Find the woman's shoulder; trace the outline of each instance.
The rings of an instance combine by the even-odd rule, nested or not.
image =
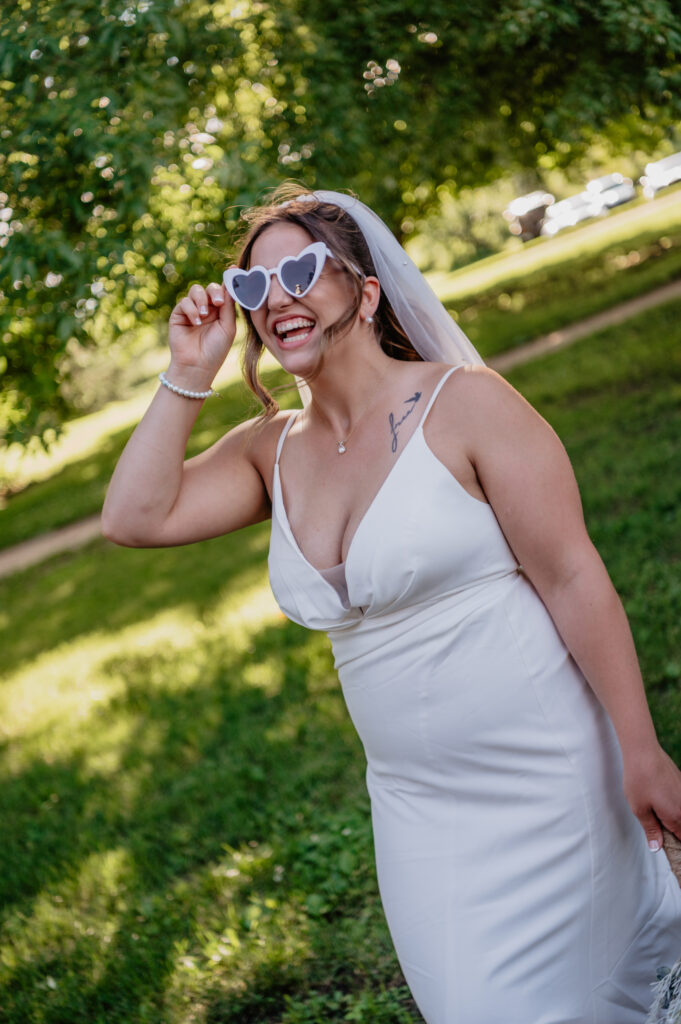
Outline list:
[[[503,427],[520,415],[526,414],[532,408],[516,389],[497,372],[482,364],[463,364],[455,369],[445,380],[433,409],[433,418],[459,434],[473,430],[477,433],[484,428],[484,433],[494,430],[495,426]],[[442,366],[443,374],[448,367]]]
[[[473,402],[495,402],[501,399],[512,400],[521,399],[520,395],[512,385],[496,371],[483,364],[473,364],[463,363],[451,368],[439,363],[445,376],[448,369],[454,370],[448,377],[443,387],[443,393],[456,398],[457,401],[467,400]]]
[[[400,368],[404,378],[412,383],[425,389],[432,388],[451,389],[454,382],[465,378],[467,382],[476,379],[483,379],[488,376],[502,380],[496,372],[481,364],[476,365],[465,363],[457,364],[429,361],[400,362]]]
[[[248,459],[258,469],[262,476],[269,477],[276,458],[277,447],[287,424],[301,410],[289,409],[281,409],[269,417],[257,416],[244,421],[229,431],[224,437],[243,446],[243,450]]]

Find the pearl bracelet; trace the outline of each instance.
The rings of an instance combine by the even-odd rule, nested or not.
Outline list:
[[[211,388],[206,391],[201,392],[191,391],[177,386],[171,383],[167,378],[163,371],[159,376],[160,383],[169,390],[174,393],[185,398],[202,400],[214,395],[218,396],[218,393]]]

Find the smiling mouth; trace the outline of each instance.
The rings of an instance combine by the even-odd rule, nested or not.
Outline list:
[[[292,344],[303,340],[314,326],[314,321],[303,317],[295,317],[287,320],[283,320],[277,323],[274,328],[274,332],[279,340],[283,344]]]

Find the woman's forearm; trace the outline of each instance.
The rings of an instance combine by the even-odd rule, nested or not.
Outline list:
[[[116,468],[108,489],[102,513],[102,532],[110,539],[122,544],[133,545],[153,545],[156,541],[160,528],[177,499],[182,482],[185,450],[192,429],[202,405],[202,401],[183,398],[161,387],[155,396],[147,412],[129,440]]]
[[[110,539],[123,545],[148,546],[187,542],[213,535],[220,524],[209,518],[202,521],[193,508],[180,520],[179,528],[163,531],[180,494],[185,477],[184,456],[188,439],[203,402],[177,394],[161,386],[142,421],[126,446],[111,481],[102,513],[102,532]],[[226,296],[223,285],[212,283],[205,287],[195,284],[173,309],[169,322],[169,343],[171,355],[168,378],[173,385],[199,394],[208,391],[233,342],[236,328],[234,305]],[[246,503],[246,509],[238,508],[235,520],[248,522],[261,502],[256,480],[251,498]],[[199,487],[199,497],[206,497]]]
[[[657,745],[656,734],[648,706],[633,639],[625,611],[605,568],[595,549],[587,550],[574,562],[574,570],[569,578],[540,594],[569,650],[613,722],[625,758],[639,756]]]

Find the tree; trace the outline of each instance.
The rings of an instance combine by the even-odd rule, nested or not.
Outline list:
[[[265,188],[292,176],[311,186],[353,188],[399,231],[408,229],[408,218],[424,212],[442,181],[455,189],[489,182],[510,169],[570,163],[597,135],[657,142],[681,112],[681,12],[679,0],[497,0],[432,0],[406,5],[389,0],[350,4],[336,0],[216,0],[18,0],[4,12],[0,33],[0,371],[2,378],[0,414],[9,440],[43,432],[67,412],[62,392],[65,349],[74,343],[107,344],[134,324],[158,317],[190,280],[218,278],[242,206],[253,202]]]

